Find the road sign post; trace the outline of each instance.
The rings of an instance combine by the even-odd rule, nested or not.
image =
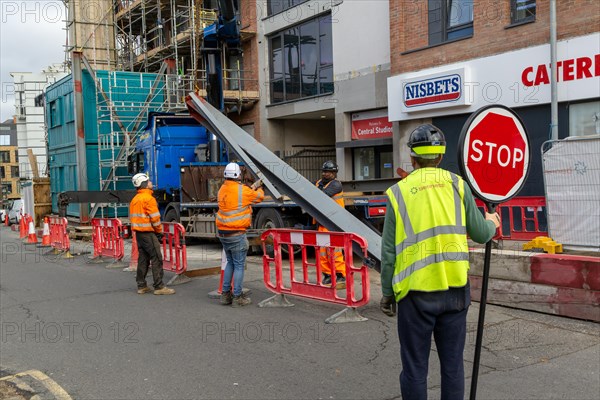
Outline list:
[[[528,175],[530,162],[530,149],[528,136],[525,127],[517,114],[507,107],[499,105],[490,105],[480,109],[470,116],[463,127],[459,141],[459,167],[463,176],[475,195],[485,202],[489,213],[494,213],[497,205],[513,197],[520,191]],[[485,251],[479,314],[470,395],[471,400],[476,399],[476,393],[484,324],[491,255],[492,240],[486,242]]]

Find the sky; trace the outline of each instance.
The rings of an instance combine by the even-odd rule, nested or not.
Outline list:
[[[59,0],[0,0],[0,80],[1,84],[0,121],[11,118],[14,113],[14,90],[13,79],[10,75],[11,72],[30,72],[39,73],[48,66],[55,63],[62,63],[64,59],[64,45],[66,41],[65,20],[67,16],[63,2]]]

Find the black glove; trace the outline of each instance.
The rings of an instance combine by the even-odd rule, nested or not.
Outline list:
[[[381,298],[380,303],[380,308],[383,313],[391,317],[395,316],[396,314],[396,305],[395,296],[385,296],[385,295]]]
[[[162,233],[155,233],[156,236],[160,244],[161,243],[163,242],[164,234]]]

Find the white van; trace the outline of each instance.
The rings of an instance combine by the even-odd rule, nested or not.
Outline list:
[[[20,221],[23,211],[23,200],[21,199],[16,199],[13,203],[8,213],[9,223],[12,224],[18,224]]]

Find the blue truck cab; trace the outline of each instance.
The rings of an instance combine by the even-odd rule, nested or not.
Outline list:
[[[227,164],[227,154],[222,151],[221,162],[217,163],[209,162],[209,147],[210,133],[194,119],[188,115],[181,115],[170,113],[151,112],[148,117],[148,122],[143,132],[136,141],[135,149],[128,159],[128,167],[130,175],[140,172],[147,173],[153,183],[155,195],[159,201],[159,206],[164,215],[169,208],[178,207],[182,189],[182,168],[192,166],[223,166]]]

